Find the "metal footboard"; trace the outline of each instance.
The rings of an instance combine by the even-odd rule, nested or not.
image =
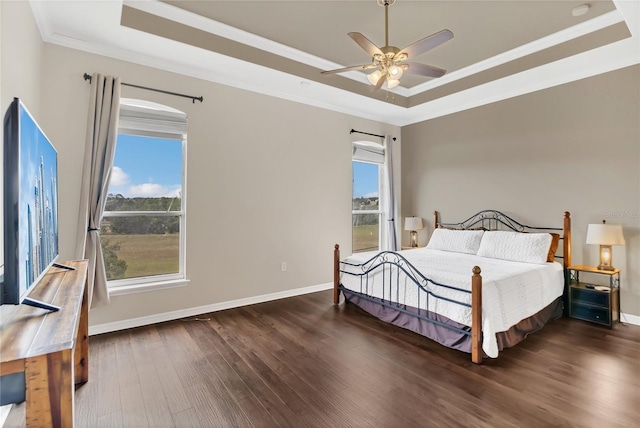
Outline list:
[[[339,304],[339,294],[346,290],[362,299],[453,331],[471,338],[471,350],[473,362],[478,363],[482,362],[481,341],[481,287],[482,281],[479,267],[474,267],[473,271],[471,291],[450,285],[438,283],[425,276],[399,253],[388,251],[382,251],[363,263],[352,263],[340,260],[339,245],[336,244],[334,254],[334,304]],[[440,320],[436,313],[429,310],[433,299],[444,301],[472,309],[472,321],[471,332],[467,329]],[[417,302],[416,307],[411,307],[401,302],[401,284],[417,287]],[[352,275],[359,278],[359,291],[345,288],[340,281],[340,274]],[[382,283],[382,297],[372,296],[372,277],[374,273],[381,275]],[[440,294],[445,289],[454,290],[463,294],[463,298],[459,300]]]
[[[441,326],[467,336],[471,335],[470,331],[456,327],[438,320],[430,310],[430,299],[438,299],[469,308],[471,308],[471,291],[433,281],[425,276],[419,271],[399,253],[385,251],[380,253],[363,263],[357,264],[341,261],[341,273],[354,276],[359,278],[360,287],[359,291],[348,290],[352,293],[358,294],[360,298],[377,304]],[[401,301],[400,291],[402,282],[408,282],[416,286],[417,294],[416,308],[411,308]],[[382,297],[372,297],[372,283],[371,275],[378,272],[382,275]],[[435,291],[440,287],[458,291],[467,295],[463,302],[440,295]],[[352,266],[355,270],[345,270],[344,266]],[[344,291],[344,286],[340,284],[340,290]]]

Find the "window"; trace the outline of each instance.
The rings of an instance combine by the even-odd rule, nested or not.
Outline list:
[[[383,213],[381,203],[381,177],[384,160],[384,150],[381,145],[370,142],[355,142],[353,148],[352,218],[352,249],[353,253],[379,250],[382,236]]]
[[[121,107],[119,131],[114,161],[100,234],[108,282],[110,291],[135,288],[141,285],[150,285],[185,280],[185,185],[186,145],[186,114],[168,107],[137,100],[121,99]]]

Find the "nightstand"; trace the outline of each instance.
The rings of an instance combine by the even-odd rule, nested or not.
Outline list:
[[[415,249],[424,248],[424,246],[410,247],[412,246],[401,246],[401,250],[408,250]]]
[[[577,265],[568,267],[570,280],[569,287],[569,316],[575,318],[592,322],[613,328],[614,323],[620,321],[620,269],[616,269],[612,271],[600,270],[596,267],[590,266]],[[587,273],[592,274],[605,275],[609,277],[609,284],[605,286],[594,285],[580,280],[580,273]]]

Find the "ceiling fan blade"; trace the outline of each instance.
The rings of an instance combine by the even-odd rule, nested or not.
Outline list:
[[[417,63],[406,62],[402,65],[406,67],[405,72],[413,74],[418,75],[437,78],[443,76],[446,72],[446,70],[435,67],[429,65]]]
[[[449,30],[445,29],[422,39],[403,49],[394,56],[397,58],[404,54],[411,59],[424,53],[446,42],[454,37],[453,33]]]
[[[363,49],[373,57],[375,54],[384,55],[384,53],[374,44],[368,39],[360,33],[356,32],[351,32],[347,34]]]
[[[321,74],[333,74],[340,73],[353,70],[366,70],[370,69],[375,68],[378,66],[374,64],[366,64],[364,65],[360,65],[352,66],[344,68],[336,69],[334,70],[322,71]]]
[[[379,90],[383,84],[386,80],[388,74],[385,72],[383,73],[382,73],[375,86],[375,90]]]

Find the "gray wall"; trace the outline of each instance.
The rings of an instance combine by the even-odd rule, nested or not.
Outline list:
[[[637,317],[640,313],[640,65],[628,68],[440,118],[404,127],[402,131],[403,141],[402,166],[403,212],[407,215],[418,215],[429,220],[429,229],[419,236],[424,244],[433,226],[432,214],[434,210],[440,211],[444,221],[460,221],[481,209],[498,209],[530,225],[562,225],[563,211],[571,211],[573,221],[573,264],[598,265],[598,247],[585,244],[587,224],[603,220],[623,226],[627,246],[614,248],[613,263],[622,269],[621,311]]]
[[[10,2],[2,1],[0,5],[0,40],[2,48],[0,52],[0,115],[4,115],[8,106],[15,97],[20,97],[33,115],[39,115],[40,99],[40,85],[42,69],[42,61],[43,43],[28,2]],[[0,274],[3,274],[4,256],[4,243],[0,248]],[[0,126],[0,165],[3,165],[3,152],[1,146],[3,139],[3,126]],[[0,225],[3,225],[3,201],[0,197]],[[4,230],[0,226],[0,242],[4,242]],[[0,190],[3,186],[3,174],[0,174]]]
[[[28,4],[21,2],[2,2],[2,111],[15,95],[23,99],[59,152],[60,248],[62,260],[73,259],[90,85],[82,79],[83,72],[119,75],[123,81],[204,96],[204,103],[193,104],[189,100],[123,86],[122,96],[145,99],[173,107],[188,113],[187,224],[187,276],[191,281],[187,287],[113,297],[111,305],[90,311],[90,325],[97,325],[297,289],[332,282],[332,246],[339,242],[347,254],[351,249],[351,128],[400,136],[400,128],[129,63],[43,43]],[[396,171],[400,169],[400,147],[398,142]],[[289,265],[286,273],[280,271],[283,260]]]
[[[13,96],[22,97],[60,153],[61,258],[73,258],[89,86],[81,79],[82,73],[98,71],[121,76],[124,80],[205,96],[205,104],[124,87],[122,96],[149,99],[189,113],[187,273],[192,282],[189,287],[116,297],[110,306],[91,311],[90,323],[94,325],[298,288],[331,281],[331,248],[336,241],[350,252],[350,137],[347,130],[354,128],[380,133],[401,134],[398,128],[128,63],[42,43],[29,6],[23,2],[0,2],[2,25],[0,105],[3,112]],[[614,248],[614,264],[623,268],[622,311],[640,316],[640,219],[639,132],[640,74],[638,66],[403,128],[403,146],[396,159],[402,158],[402,211],[408,215],[419,215],[429,222],[434,208],[441,211],[445,219],[457,219],[483,208],[501,209],[531,223],[560,224],[563,210],[572,210],[574,221],[574,262],[597,263],[597,248],[584,245],[587,224],[604,219],[624,225],[627,246]],[[288,261],[289,271],[280,273],[280,261]],[[419,235],[424,244],[429,228]]]
[[[94,309],[90,315],[91,326],[322,284],[332,281],[332,248],[338,242],[349,253],[351,245],[351,128],[398,135],[401,129],[345,115],[82,52],[46,44],[43,61],[48,80],[57,84],[42,86],[40,122],[59,150],[60,174],[60,225],[62,258],[73,258],[89,90],[89,86],[82,78],[83,72],[119,75],[123,81],[203,96],[205,103],[193,103],[189,100],[127,87],[122,88],[122,97],[142,98],[176,108],[188,114],[187,220],[187,275],[191,282],[187,287],[114,297],[110,306]],[[283,260],[289,265],[286,273],[280,269]]]

